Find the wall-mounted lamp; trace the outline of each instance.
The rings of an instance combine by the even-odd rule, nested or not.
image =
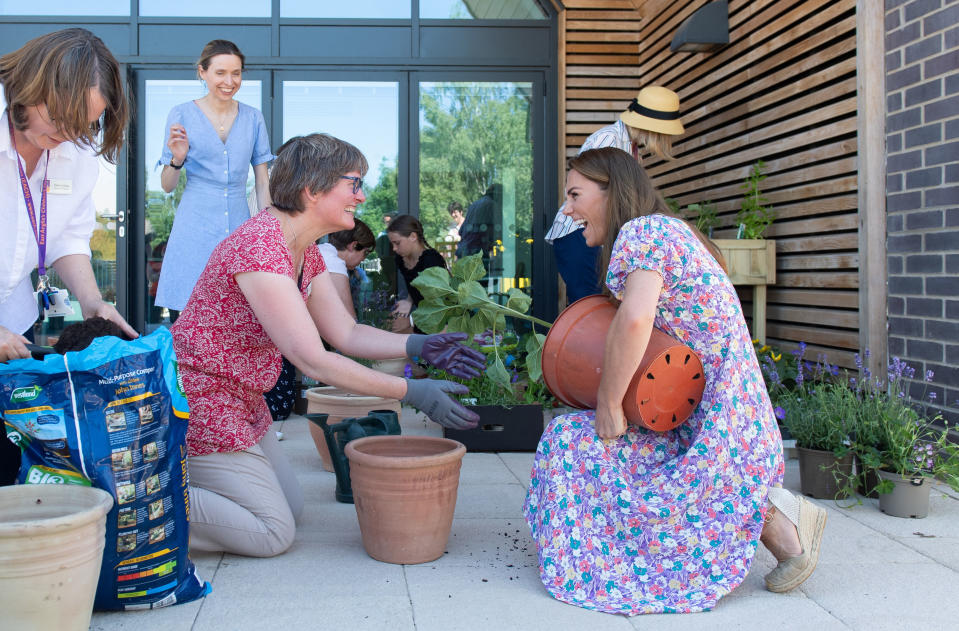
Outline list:
[[[729,43],[728,8],[728,0],[720,0],[704,5],[682,23],[672,40],[670,48],[672,52],[702,52],[716,49]]]

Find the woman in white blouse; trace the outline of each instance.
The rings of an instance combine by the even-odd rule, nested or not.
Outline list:
[[[96,224],[92,193],[98,174],[97,154],[114,163],[122,143],[129,112],[119,65],[101,40],[85,29],[72,28],[34,38],[19,49],[0,57],[0,78],[7,106],[0,120],[0,224],[4,227],[0,245],[0,361],[30,357],[26,345],[39,312],[31,276],[32,270],[52,267],[77,299],[84,318],[100,316],[115,322],[131,337],[138,335],[110,303],[104,301],[98,288],[90,260],[89,242]]]

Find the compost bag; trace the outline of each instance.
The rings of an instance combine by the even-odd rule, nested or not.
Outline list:
[[[106,541],[94,608],[104,610],[153,608],[190,601],[209,593],[209,585],[198,578],[189,556],[189,496],[185,438],[188,424],[188,405],[178,382],[171,333],[164,327],[151,334],[128,342],[115,337],[99,337],[85,350],[45,356],[44,360],[23,359],[0,364],[0,405],[8,436],[22,449],[22,463],[17,483],[93,485],[112,494],[116,502],[107,517]]]

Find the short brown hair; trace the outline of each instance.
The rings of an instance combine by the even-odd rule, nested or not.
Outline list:
[[[201,68],[205,71],[209,69],[212,58],[218,55],[224,54],[237,56],[241,62],[241,69],[245,69],[245,57],[236,44],[228,40],[216,39],[210,41],[205,45],[197,62],[197,67]]]
[[[118,62],[102,41],[86,29],[70,28],[42,35],[29,41],[17,50],[0,57],[0,81],[3,85],[7,105],[15,127],[21,131],[26,128],[28,119],[27,107],[45,105],[51,119],[57,121],[58,131],[70,140],[94,149],[112,163],[116,162],[130,114],[130,108]],[[101,118],[91,124],[87,110],[87,97],[90,88],[97,88],[107,105]],[[102,142],[98,143],[98,137],[102,132]]]
[[[368,168],[367,160],[359,150],[351,144],[327,134],[314,133],[306,136],[292,137],[278,149],[270,176],[270,193],[274,208],[294,215],[303,211],[302,192],[305,188],[313,194],[329,192],[339,181],[341,175],[354,171],[365,175]]]
[[[372,248],[375,243],[375,238],[370,228],[364,222],[359,219],[354,219],[355,226],[351,229],[338,231],[329,234],[328,239],[329,243],[334,246],[336,250],[341,251],[346,250],[350,243],[356,242],[358,249]]]

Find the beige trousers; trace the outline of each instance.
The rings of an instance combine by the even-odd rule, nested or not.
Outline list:
[[[291,466],[278,443],[275,433],[271,428],[258,444],[242,452],[218,453],[188,458],[190,505],[190,549],[194,551],[223,551],[246,556],[269,557],[283,553],[293,544],[296,521],[303,509],[303,495]]]

